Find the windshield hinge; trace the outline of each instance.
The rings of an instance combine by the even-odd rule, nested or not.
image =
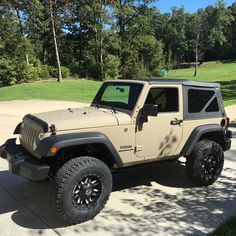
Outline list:
[[[56,130],[57,132],[55,125],[53,123],[50,127],[50,131],[52,135],[56,135]]]

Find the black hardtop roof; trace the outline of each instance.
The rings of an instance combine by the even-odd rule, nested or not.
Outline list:
[[[218,83],[202,82],[186,80],[187,79],[169,79],[165,78],[161,79],[149,78],[151,79],[144,79],[144,81],[148,82],[150,84],[179,84],[187,86],[205,87],[215,88],[216,87],[220,87],[220,84]]]

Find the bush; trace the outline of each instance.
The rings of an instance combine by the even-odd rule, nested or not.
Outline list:
[[[49,73],[46,65],[41,65],[40,68],[39,73],[39,77],[43,79],[48,79],[49,75]]]
[[[0,60],[0,80],[4,86],[8,86],[13,85],[17,82],[16,73],[16,69],[14,65],[11,60],[4,58]]]
[[[105,59],[105,64],[104,69],[105,75],[105,79],[119,79],[120,76],[119,71],[120,63],[120,59],[116,56],[109,54],[108,54]]]
[[[57,77],[57,69],[56,68],[52,66],[48,66],[47,69],[50,77]]]
[[[57,68],[56,68],[52,66],[48,66],[48,68],[47,66],[48,72],[51,77],[55,77],[55,79],[58,75],[58,73]],[[71,73],[69,68],[62,66],[61,67],[62,78],[66,78],[70,77]]]
[[[17,81],[20,82],[37,81],[37,80],[46,79],[48,78],[48,72],[47,67],[41,64],[34,65],[32,64],[28,64],[30,65],[25,65],[20,68],[17,68]]]
[[[62,66],[61,68],[62,78],[66,78],[70,77],[71,73],[70,74],[70,69],[66,67]]]
[[[26,68],[25,72],[26,72],[24,77],[25,82],[30,81],[35,81],[40,79],[39,76],[39,69],[40,71],[39,67],[34,67],[34,66],[30,64],[26,66]]]
[[[142,79],[146,76],[148,72],[144,67],[143,63],[140,61],[130,61],[124,68],[124,74],[126,79]]]

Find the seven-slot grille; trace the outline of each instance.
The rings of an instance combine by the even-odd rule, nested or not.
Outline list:
[[[26,117],[23,120],[20,133],[21,133],[20,142],[24,145],[22,146],[26,146],[27,149],[35,150],[40,140],[39,137],[40,133],[43,133],[43,129],[40,125]]]

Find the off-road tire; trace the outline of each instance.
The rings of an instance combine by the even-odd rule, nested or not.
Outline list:
[[[187,157],[186,164],[186,170],[187,174],[194,183],[199,186],[207,186],[213,184],[217,179],[221,173],[224,163],[224,153],[220,145],[217,143],[213,141],[207,140],[202,140],[197,143],[189,157]]]
[[[111,172],[107,165],[101,161],[93,157],[83,156],[71,160],[64,164],[58,171],[54,177],[52,181],[52,194],[51,198],[56,209],[60,217],[66,222],[70,224],[76,224],[84,222],[95,217],[104,207],[109,198],[110,193],[112,188],[112,177]],[[91,204],[88,206],[86,201],[82,206],[79,201],[80,197],[77,197],[76,192],[81,192],[81,188],[85,186],[81,184],[85,184],[86,178],[90,180],[91,186],[93,181],[88,178],[95,178],[99,184],[100,187],[99,192],[100,194],[97,199],[90,203],[87,199],[91,199],[89,198],[85,199]],[[87,192],[83,189],[83,196],[81,197],[86,197]],[[92,195],[90,192],[96,190],[87,190],[90,194],[92,200]]]

